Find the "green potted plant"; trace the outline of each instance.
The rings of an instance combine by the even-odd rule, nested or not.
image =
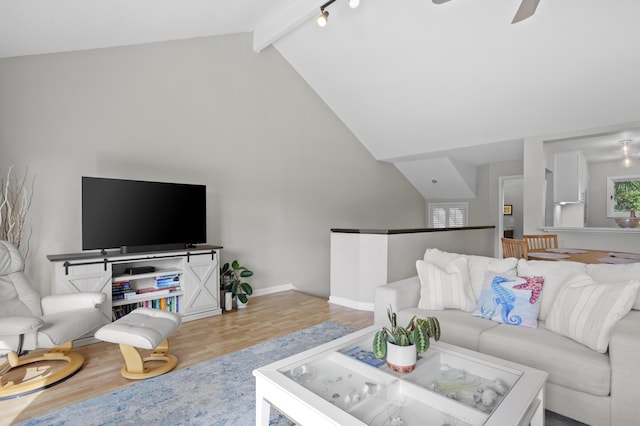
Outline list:
[[[251,285],[247,282],[241,281],[245,278],[253,276],[253,272],[247,268],[240,265],[238,261],[234,260],[233,262],[224,264],[220,271],[221,281],[225,291],[231,293],[232,297],[236,298],[238,307],[244,307],[248,301],[248,296],[252,295],[253,291]]]
[[[414,315],[405,328],[397,324],[397,315],[390,306],[387,310],[387,315],[391,325],[391,328],[384,327],[374,335],[373,344],[373,352],[376,357],[380,359],[386,359],[387,365],[394,371],[401,373],[407,373],[414,370],[417,358],[417,353],[425,352],[430,347],[430,337],[438,341],[441,333],[439,321],[436,317],[431,317],[419,318]]]

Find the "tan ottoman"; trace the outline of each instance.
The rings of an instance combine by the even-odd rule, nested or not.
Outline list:
[[[129,379],[144,379],[157,376],[170,371],[176,366],[178,360],[175,356],[168,353],[169,347],[168,337],[176,331],[181,325],[181,316],[176,313],[147,308],[138,308],[125,316],[99,329],[95,334],[96,339],[119,344],[125,360],[125,365],[121,370],[122,376]],[[161,361],[162,365],[152,368],[145,368],[144,363],[150,361]],[[154,350],[148,357],[143,357],[137,348]]]

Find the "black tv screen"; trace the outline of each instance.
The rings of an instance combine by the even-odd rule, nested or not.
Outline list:
[[[171,248],[183,248],[195,244],[206,242],[206,186],[200,185],[141,181],[88,177],[82,177],[82,250],[117,248],[126,248],[130,251],[136,251]]]

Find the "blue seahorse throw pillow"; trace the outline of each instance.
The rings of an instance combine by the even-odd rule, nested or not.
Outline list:
[[[472,315],[502,323],[533,328],[537,328],[542,288],[544,283],[544,278],[539,276],[529,277],[524,277],[486,273],[485,280],[476,308]]]

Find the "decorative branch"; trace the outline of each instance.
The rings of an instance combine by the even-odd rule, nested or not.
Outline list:
[[[0,196],[0,240],[6,240],[14,244],[21,252],[26,262],[29,252],[29,243],[31,235],[31,229],[29,229],[28,236],[25,232],[25,225],[28,213],[32,200],[35,181],[35,176],[30,183],[27,181],[28,171],[26,170],[23,178],[19,180],[12,175],[13,166],[10,166],[7,174],[6,181],[0,179],[0,186],[2,189]]]

